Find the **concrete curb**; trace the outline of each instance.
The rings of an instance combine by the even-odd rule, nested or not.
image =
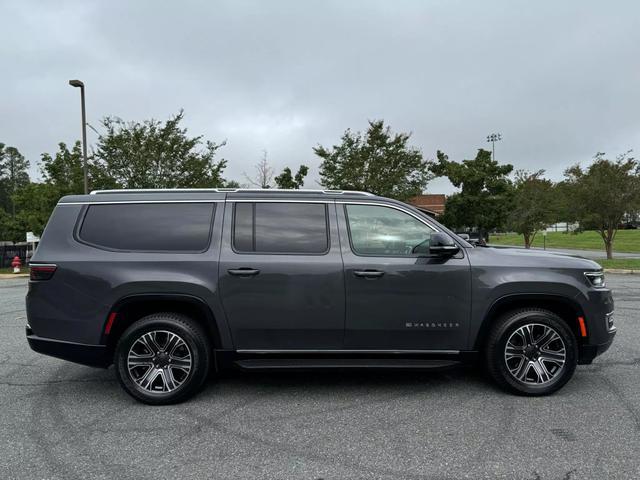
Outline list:
[[[9,273],[11,274],[0,274],[0,280],[3,279],[20,278],[29,277],[29,274],[27,273],[13,274]]]
[[[619,274],[640,274],[640,270],[628,269],[615,269],[617,268],[609,269],[605,268],[603,271],[606,273]]]

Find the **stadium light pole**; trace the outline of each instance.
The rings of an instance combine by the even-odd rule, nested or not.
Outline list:
[[[492,160],[496,161],[495,160],[495,143],[496,141],[500,141],[502,138],[500,133],[493,133],[487,136],[487,142],[493,143],[492,144]]]
[[[74,80],[69,80],[69,85],[75,87],[79,87],[81,92],[81,105],[82,127],[82,135],[83,157],[83,165],[84,187],[84,193],[87,194],[88,192],[87,161],[87,152],[86,129],[86,121],[85,98],[85,90],[84,83],[81,81],[76,79]]]

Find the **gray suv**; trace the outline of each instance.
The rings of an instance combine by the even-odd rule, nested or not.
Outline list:
[[[513,393],[539,396],[557,391],[571,378],[577,364],[587,364],[608,348],[614,338],[613,301],[599,265],[583,258],[520,249],[476,247],[408,204],[362,192],[219,189],[184,190],[115,190],[62,198],[52,214],[32,261],[27,304],[27,340],[34,351],[99,368],[114,364],[119,383],[136,399],[153,405],[182,401],[197,392],[210,374],[231,366],[245,370],[341,368],[424,369],[479,361],[498,384]]]

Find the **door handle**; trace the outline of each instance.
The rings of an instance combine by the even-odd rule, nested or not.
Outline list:
[[[260,271],[261,270],[244,267],[243,268],[235,269],[229,269],[227,270],[230,275],[245,277],[259,275]]]
[[[385,272],[381,271],[373,270],[363,270],[361,271],[357,270],[353,272],[356,277],[363,278],[379,278],[383,276]]]

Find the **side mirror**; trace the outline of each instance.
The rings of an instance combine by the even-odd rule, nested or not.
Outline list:
[[[457,235],[462,239],[469,242],[470,238],[469,234],[465,233],[458,233]]]
[[[449,256],[454,255],[460,251],[459,247],[449,235],[445,233],[441,232],[436,232],[431,235],[430,240],[430,246],[429,250],[430,254],[434,255],[443,256]]]

